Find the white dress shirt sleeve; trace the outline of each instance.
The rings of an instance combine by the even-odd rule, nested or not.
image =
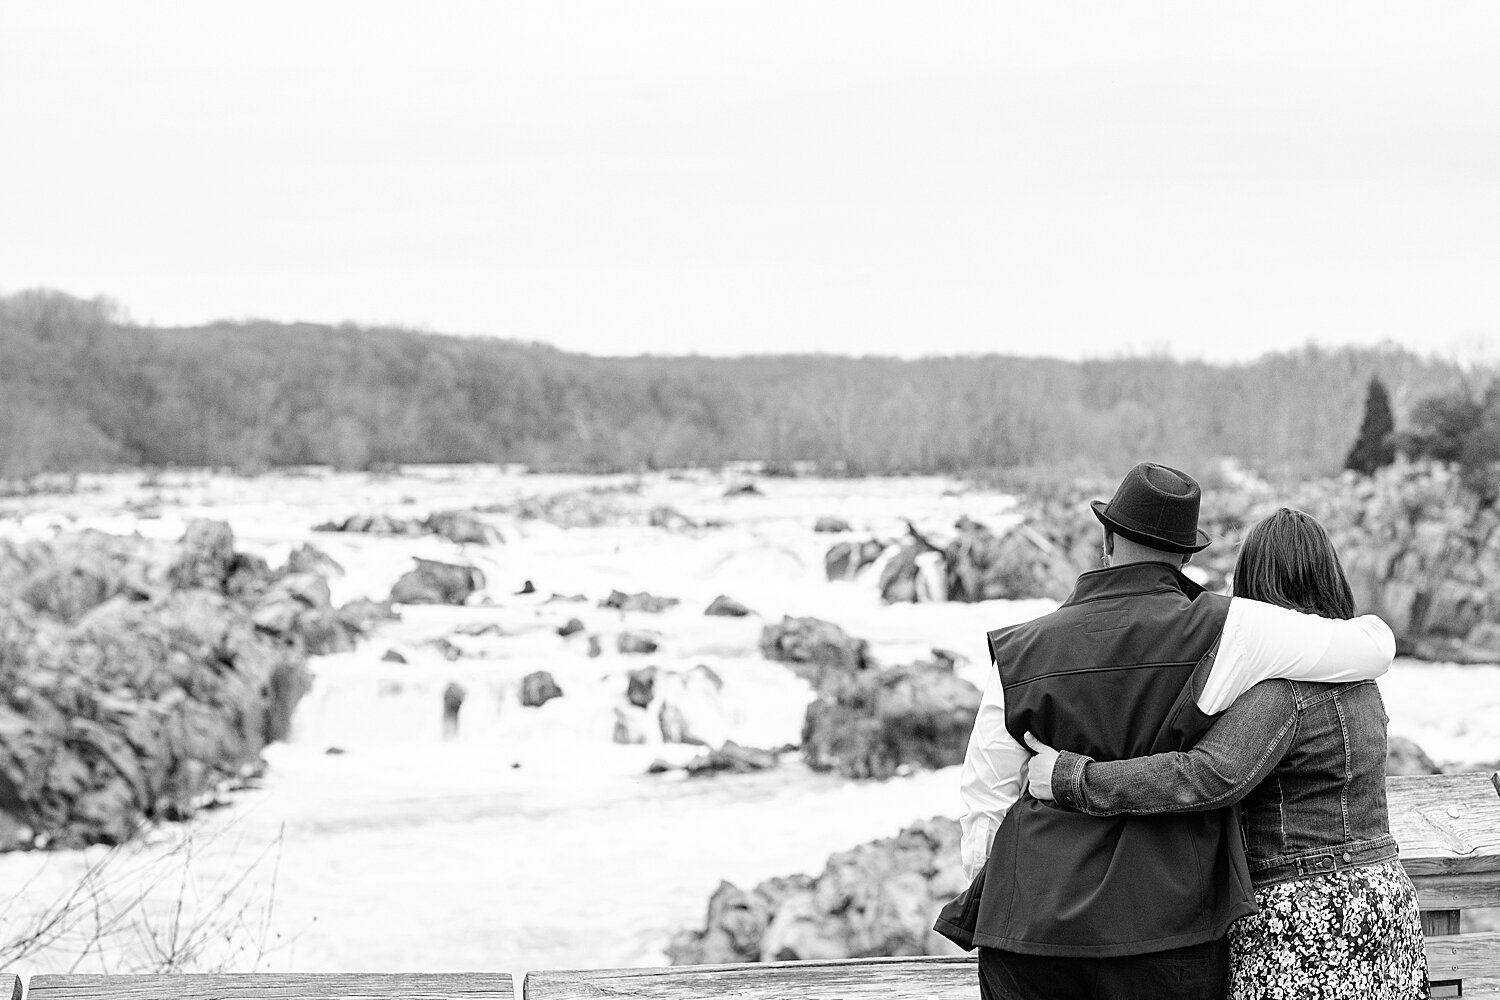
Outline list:
[[[1008,810],[1021,795],[1021,770],[1031,753],[1013,738],[1005,726],[1003,688],[997,671],[993,670],[984,690],[962,768],[960,790],[965,809],[961,817],[961,858],[966,877],[972,880],[987,861],[995,834]]]
[[[1279,679],[1335,683],[1377,679],[1388,670],[1395,655],[1394,635],[1388,625],[1377,616],[1367,615],[1349,620],[1324,618],[1257,601],[1232,597],[1216,659],[1197,704],[1208,715],[1224,711],[1235,699],[1262,680]]]

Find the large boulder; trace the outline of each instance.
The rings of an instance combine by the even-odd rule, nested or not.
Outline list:
[[[483,574],[476,567],[415,558],[416,566],[401,577],[391,590],[390,601],[400,604],[436,604],[463,605],[476,590],[483,588],[485,582]]]
[[[622,654],[631,655],[648,655],[657,651],[659,647],[659,637],[655,633],[636,631],[625,631],[618,635],[616,641],[617,651]]]
[[[563,697],[563,691],[549,672],[544,670],[539,670],[526,675],[521,682],[521,705],[528,707],[538,707],[555,698]]]
[[[886,546],[891,555],[883,564],[877,586],[885,603],[944,601],[973,602],[998,599],[1065,598],[1071,591],[1078,569],[1067,551],[1027,524],[1016,524],[999,534],[965,516],[955,524],[952,540],[941,544],[909,525],[907,537],[893,546]],[[830,549],[826,558],[830,578],[846,578],[856,571],[854,542],[841,542]]]
[[[941,552],[933,548],[925,541],[912,540],[900,545],[883,567],[877,585],[883,601],[887,603],[940,602],[948,599],[947,581]]]
[[[443,537],[456,544],[490,545],[498,539],[498,532],[471,511],[452,510],[433,513],[421,522],[421,527],[428,532]]]
[[[383,622],[400,620],[400,616],[393,608],[390,600],[379,602],[363,598],[348,602],[339,608],[337,614],[341,621],[355,633],[362,636],[368,634],[374,627]]]
[[[661,613],[679,604],[681,599],[658,596],[645,592],[629,594],[614,589],[610,595],[600,602],[600,608],[653,613]]]
[[[652,527],[663,528],[669,530],[688,530],[698,528],[697,523],[676,509],[668,505],[658,505],[651,508],[648,517],[648,524]]]
[[[1426,775],[1443,773],[1418,744],[1405,737],[1390,735],[1387,739],[1387,752],[1385,770],[1386,775]]]
[[[627,675],[627,684],[626,697],[628,702],[638,708],[647,708],[655,698],[655,686],[657,677],[660,671],[655,665],[643,668],[630,670]]]
[[[849,674],[823,685],[816,700],[807,708],[802,735],[803,757],[814,770],[834,770],[853,779],[883,779],[909,768],[939,768],[962,763],[982,694],[976,687],[945,669],[923,663]]]
[[[723,773],[750,773],[770,769],[778,766],[780,758],[776,751],[743,746],[731,740],[726,740],[722,746],[695,757],[687,763],[685,770],[691,776],[702,776]]]
[[[339,577],[344,575],[345,571],[342,565],[317,546],[305,543],[291,551],[285,569],[286,573],[311,573],[326,577]]]
[[[314,531],[368,534],[383,536],[410,537],[425,535],[437,535],[457,544],[489,545],[499,539],[498,532],[472,511],[453,510],[435,512],[422,519],[401,518],[382,512],[356,514],[314,526]]]
[[[709,899],[705,927],[699,931],[684,931],[674,936],[667,950],[672,965],[699,964],[723,964],[761,961],[764,932],[787,898],[809,892],[815,881],[806,874],[766,880],[747,892],[726,881],[721,883]]]
[[[352,650],[361,630],[353,626],[332,607],[329,587],[325,577],[311,572],[287,574],[276,581],[258,600],[251,612],[251,619],[259,627],[271,633],[300,639],[309,654],[318,655]]]
[[[957,523],[958,535],[943,551],[948,600],[971,602],[1000,599],[1009,600],[1036,598],[1064,599],[1071,593],[1077,573],[1066,552],[1026,525],[1018,524],[999,535],[966,517]]]
[[[913,824],[898,834],[833,854],[819,876],[796,875],[770,879],[747,891],[723,882],[710,898],[703,928],[677,933],[667,949],[673,965],[834,959],[956,953],[955,947],[932,930],[933,915],[967,885],[960,863],[959,824],[951,819],[935,818]]]
[[[825,556],[825,571],[829,581],[854,580],[861,570],[878,560],[887,547],[887,543],[876,540],[867,540],[863,542],[842,541],[832,545]]]
[[[726,595],[719,595],[710,604],[703,613],[707,616],[744,617],[751,614],[750,609],[740,602]]]
[[[781,623],[768,623],[763,630],[760,647],[763,656],[770,660],[786,663],[793,671],[817,687],[821,687],[827,678],[865,670],[873,664],[867,640],[850,637],[837,625],[817,618],[785,616]]]
[[[191,521],[179,546],[179,551],[168,571],[168,577],[173,586],[180,589],[199,587],[222,591],[234,570],[236,558],[232,528],[226,523],[204,519]]]

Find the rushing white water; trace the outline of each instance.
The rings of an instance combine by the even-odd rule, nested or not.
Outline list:
[[[817,514],[844,516],[857,530],[899,535],[907,518],[936,529],[965,514],[997,524],[1011,515],[1011,499],[932,479],[761,481],[765,496],[726,498],[720,477],[651,478],[635,493],[610,494],[607,502],[638,512],[660,503],[725,527],[679,532],[633,525],[567,529],[496,516],[505,545],[461,548],[442,540],[313,534],[312,524],[366,510],[404,516],[627,481],[515,475],[492,469],[420,469],[398,477],[314,475],[243,479],[193,473],[140,482],[134,476],[89,479],[80,494],[0,504],[0,532],[35,535],[84,525],[174,538],[194,515],[228,519],[243,544],[277,561],[296,544],[314,541],[346,569],[334,582],[335,600],[384,596],[413,556],[469,560],[484,569],[488,587],[464,608],[410,608],[352,653],[317,659],[314,687],[298,710],[290,743],[270,748],[263,787],[235,794],[231,807],[159,832],[138,857],[179,867],[184,835],[194,838],[190,880],[171,879],[152,890],[158,909],[185,895],[190,915],[223,910],[221,887],[249,871],[236,899],[254,903],[246,923],[271,948],[260,968],[312,970],[492,970],[658,963],[673,930],[701,923],[707,898],[722,878],[746,886],[772,875],[820,871],[829,853],[893,832],[917,818],[958,812],[956,768],[863,784],[811,773],[792,761],[776,772],[692,780],[643,773],[655,757],[682,762],[697,748],[660,744],[621,746],[610,739],[628,669],[653,663],[671,671],[706,664],[723,679],[719,734],[761,747],[796,742],[810,690],[788,670],[757,655],[762,623],[786,614],[819,616],[872,640],[878,657],[896,663],[942,646],[966,656],[965,675],[982,679],[984,631],[1049,610],[1046,601],[881,606],[871,582],[827,583],[821,556],[834,537],[810,531]],[[1500,668],[1402,664],[1382,684],[1395,732],[1413,737],[1440,761],[1477,762],[1500,757]],[[25,884],[9,918],[60,895],[100,851],[0,857],[0,901]],[[683,604],[661,615],[601,610],[596,603],[613,588],[679,597]],[[519,679],[537,669],[549,670],[566,694],[538,709],[519,705]],[[623,628],[656,630],[662,649],[650,657],[615,655],[611,639]],[[453,682],[465,689],[457,737],[443,739],[443,692]],[[702,609],[725,592],[758,612],[748,619],[705,618]],[[589,658],[584,634],[562,639],[555,627],[575,616],[604,638],[604,655]],[[58,948],[27,960],[26,973],[67,967],[72,959]],[[451,661],[431,643],[448,638],[462,655]],[[587,595],[583,603],[548,601],[552,593]],[[394,648],[407,663],[382,660]],[[538,593],[516,594],[529,579]]]

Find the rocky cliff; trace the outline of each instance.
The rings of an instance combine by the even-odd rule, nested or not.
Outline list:
[[[316,553],[303,549],[280,571],[235,550],[232,531],[222,522],[196,521],[176,545],[92,532],[67,533],[47,542],[0,542],[0,849],[118,843],[130,837],[145,820],[185,818],[223,787],[258,770],[263,746],[286,735],[293,710],[310,683],[305,661],[309,653],[350,647],[359,625],[331,607],[325,577],[304,567],[320,563]]]
[[[957,949],[930,928],[939,909],[967,886],[959,860],[959,826],[956,820],[935,818],[915,823],[893,837],[881,839],[832,855],[822,873],[816,877],[797,875],[770,879],[747,891],[723,881],[709,901],[704,928],[680,932],[667,948],[672,964],[689,964],[776,961],[957,953]]]

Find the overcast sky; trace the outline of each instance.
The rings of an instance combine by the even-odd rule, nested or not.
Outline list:
[[[1305,343],[1396,342],[1460,356],[1500,342],[1500,4],[917,2],[412,2],[6,3],[0,10],[0,290],[42,285],[119,299],[138,320],[174,324],[243,317],[398,323],[436,331],[524,338],[595,353],[814,351],[906,354],[997,352],[1078,356],[1166,350],[1183,357],[1238,358]]]

